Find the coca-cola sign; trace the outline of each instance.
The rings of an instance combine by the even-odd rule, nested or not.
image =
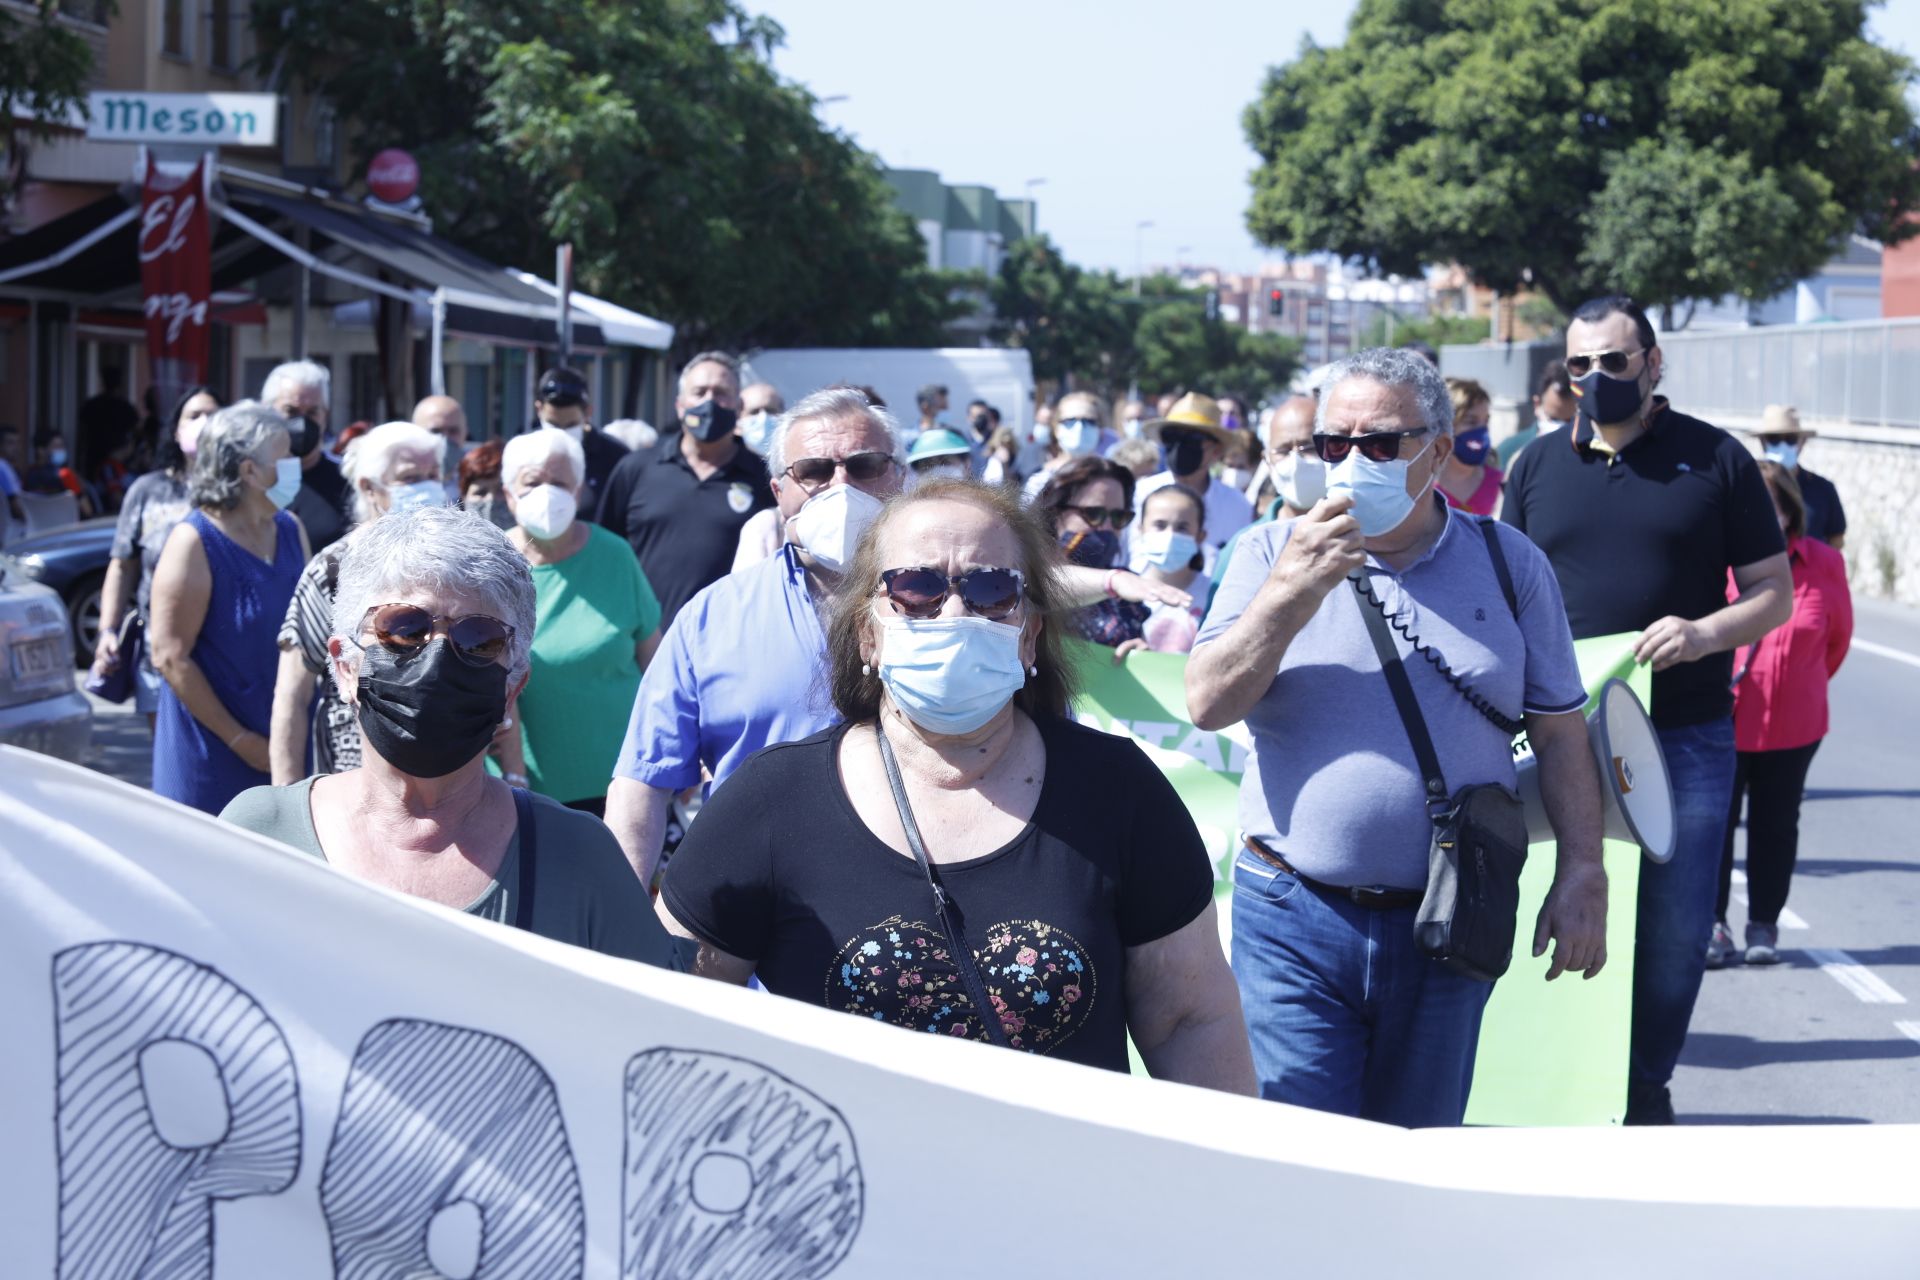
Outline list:
[[[408,152],[395,148],[388,148],[375,155],[369,167],[368,176],[368,187],[376,198],[388,204],[400,204],[410,198],[418,188],[420,176],[418,164]]]
[[[150,155],[143,186],[138,245],[148,349],[153,381],[165,390],[186,387],[204,381],[209,349],[210,261],[210,227],[207,199],[207,159],[203,156],[186,176],[165,172]]]

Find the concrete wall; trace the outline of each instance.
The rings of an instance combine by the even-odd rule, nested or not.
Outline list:
[[[1547,364],[1564,356],[1564,344],[1553,342],[1522,343],[1450,345],[1440,349],[1440,367],[1444,376],[1474,379],[1486,387],[1492,398],[1491,432],[1496,444],[1533,422],[1532,395]]]

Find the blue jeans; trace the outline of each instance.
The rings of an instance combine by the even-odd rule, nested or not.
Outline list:
[[[1627,1120],[1658,1120],[1669,1107],[1667,1087],[1681,1051],[1704,973],[1706,950],[1714,919],[1718,876],[1737,763],[1731,717],[1702,724],[1657,730],[1674,794],[1676,825],[1674,856],[1665,865],[1642,860],[1639,877]]]
[[[1414,907],[1376,911],[1321,894],[1243,850],[1234,869],[1232,955],[1263,1098],[1408,1127],[1457,1126],[1464,1118],[1481,1018],[1493,985],[1459,976],[1420,952],[1413,936]]]

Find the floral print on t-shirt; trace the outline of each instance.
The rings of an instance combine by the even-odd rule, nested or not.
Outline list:
[[[826,982],[825,1001],[828,1007],[917,1030],[983,1040],[989,1038],[977,1015],[943,933],[921,921],[907,922],[897,915],[860,932],[843,947]],[[1041,1054],[1053,1052],[1089,1019],[1097,983],[1082,946],[1063,930],[1039,921],[1012,921],[993,926],[985,932],[986,948],[974,953],[976,965],[1011,1046]]]

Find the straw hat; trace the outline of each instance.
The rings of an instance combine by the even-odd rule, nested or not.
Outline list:
[[[1816,430],[1802,426],[1796,409],[1792,406],[1773,404],[1765,407],[1761,425],[1756,433],[1760,436],[1791,435],[1810,437],[1818,434]]]
[[[1155,419],[1146,424],[1146,429],[1157,436],[1168,427],[1199,431],[1225,446],[1233,440],[1233,434],[1222,425],[1222,415],[1218,402],[1211,397],[1199,393],[1191,392],[1182,396],[1172,407],[1164,418]]]

